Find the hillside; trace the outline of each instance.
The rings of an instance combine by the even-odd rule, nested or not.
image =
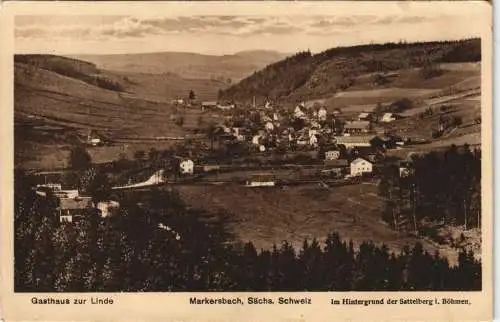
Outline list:
[[[456,71],[448,73],[443,73],[435,70],[435,65],[445,63],[477,62],[481,60],[480,38],[470,40],[418,43],[392,43],[377,45],[368,45],[334,48],[314,55],[309,52],[302,52],[270,65],[221,92],[221,98],[249,102],[255,95],[258,100],[266,98],[288,100],[307,100],[317,98],[331,97],[335,93],[352,89],[363,89],[384,88],[392,86],[411,88],[415,85],[418,89],[425,83],[433,81],[438,84],[429,87],[440,88],[445,86],[432,78],[455,76],[458,80],[462,75],[457,75]],[[391,84],[399,75],[387,75],[395,71],[407,71],[416,74],[411,80],[409,75],[407,81]],[[448,80],[448,86],[452,85],[453,81]]]
[[[211,99],[216,95],[218,82],[201,80],[185,80],[175,76],[168,78],[154,77],[150,78],[146,75],[128,75],[115,73],[99,69],[92,63],[55,56],[41,55],[15,56],[14,71],[14,87],[15,143],[16,165],[28,162],[29,167],[43,166],[47,167],[62,166],[66,158],[68,147],[75,143],[76,138],[92,129],[113,141],[149,139],[157,137],[177,137],[192,133],[192,129],[187,128],[188,118],[183,126],[177,125],[174,117],[178,114],[173,106],[165,102],[171,99],[170,95],[187,95],[186,91],[193,87],[201,98]],[[140,141],[136,144],[129,144],[124,147],[113,146],[106,149],[94,148],[90,153],[96,156],[96,161],[105,161],[117,158],[120,153],[125,153],[131,156],[136,148],[145,149],[148,145]],[[119,89],[110,89],[93,79],[110,79]],[[168,87],[167,83],[176,84],[177,88]],[[162,87],[171,88],[171,92],[163,91]],[[195,120],[199,117],[193,114],[191,118]]]
[[[263,51],[245,51],[230,55],[224,55],[220,56],[212,55],[206,55],[194,53],[170,52],[135,54],[90,55],[83,55],[73,56],[75,58],[91,62],[101,69],[131,73],[164,74],[171,73],[178,74],[181,78],[210,79],[222,81],[229,83],[238,81],[259,70],[270,64],[282,59],[287,55],[272,51]]]

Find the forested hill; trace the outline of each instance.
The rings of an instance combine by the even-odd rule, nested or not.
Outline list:
[[[308,51],[298,53],[278,62],[271,64],[227,89],[219,92],[220,99],[230,99],[249,102],[254,96],[259,100],[267,97],[273,99],[283,98],[296,99],[316,98],[328,94],[347,89],[355,85],[358,77],[364,74],[375,73],[381,73],[403,69],[423,67],[439,63],[476,62],[481,60],[481,40],[476,38],[464,40],[417,43],[397,43],[375,44],[333,48],[314,55]]]

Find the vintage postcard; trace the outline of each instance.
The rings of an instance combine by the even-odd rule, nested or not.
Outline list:
[[[410,321],[489,321],[492,317],[492,6],[487,2],[352,2],[39,2],[3,3],[1,10],[1,189],[2,257],[0,310],[4,321],[284,321]]]

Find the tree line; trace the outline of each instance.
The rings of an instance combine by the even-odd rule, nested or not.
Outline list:
[[[474,38],[454,41],[427,42],[421,43],[408,43],[404,42],[333,48],[314,55],[310,51],[300,52],[281,61],[272,64],[226,89],[219,92],[219,99],[226,99],[250,102],[254,96],[259,99],[264,98],[279,99],[284,97],[302,99],[306,97],[312,97],[338,90],[345,90],[355,84],[356,77],[364,73],[381,73],[409,68],[422,68],[421,75],[424,79],[436,77],[445,72],[435,65],[441,63],[466,62],[476,62],[481,60],[481,39]]]
[[[420,156],[413,156],[409,165],[393,165],[388,167],[383,171],[379,188],[380,195],[386,199],[386,209],[383,215],[383,219],[397,227],[397,216],[406,217],[402,220],[407,222],[412,228],[418,231],[418,221],[423,220],[429,220],[443,224],[462,225],[466,228],[480,227],[481,221],[481,149],[471,149],[466,143],[463,147],[452,146],[443,151],[433,151]],[[402,173],[406,168],[407,174]]]
[[[146,193],[123,194],[117,197],[121,208],[115,216],[103,218],[93,209],[87,210],[80,219],[72,223],[58,223],[55,198],[36,198],[29,184],[29,178],[17,172],[15,190],[15,292],[122,292],[177,291],[368,291],[481,290],[481,265],[470,252],[460,252],[458,266],[451,267],[446,259],[438,254],[428,254],[419,243],[405,247],[400,253],[393,253],[384,245],[378,246],[369,241],[362,243],[357,249],[352,242],[343,241],[338,233],[331,233],[323,244],[317,240],[306,241],[298,251],[288,241],[269,250],[257,250],[253,243],[241,243],[226,229],[230,216],[224,213],[210,213],[201,209],[193,209],[186,206],[175,191],[153,190]]]

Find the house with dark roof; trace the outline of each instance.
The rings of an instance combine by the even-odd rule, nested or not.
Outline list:
[[[373,135],[357,135],[355,136],[337,136],[334,138],[334,142],[338,145],[343,145],[347,148],[360,147],[371,147],[372,145],[372,140],[376,137]]]
[[[213,109],[216,109],[218,107],[218,103],[215,101],[205,101],[201,103],[201,107],[202,111]]]
[[[60,222],[72,222],[76,219],[85,215],[88,214],[88,211],[94,208],[94,205],[91,197],[85,197],[79,196],[74,198],[60,198],[58,208]]]
[[[350,135],[356,135],[368,133],[370,132],[370,122],[368,121],[349,121],[351,122],[347,122],[344,126],[344,133]]]

